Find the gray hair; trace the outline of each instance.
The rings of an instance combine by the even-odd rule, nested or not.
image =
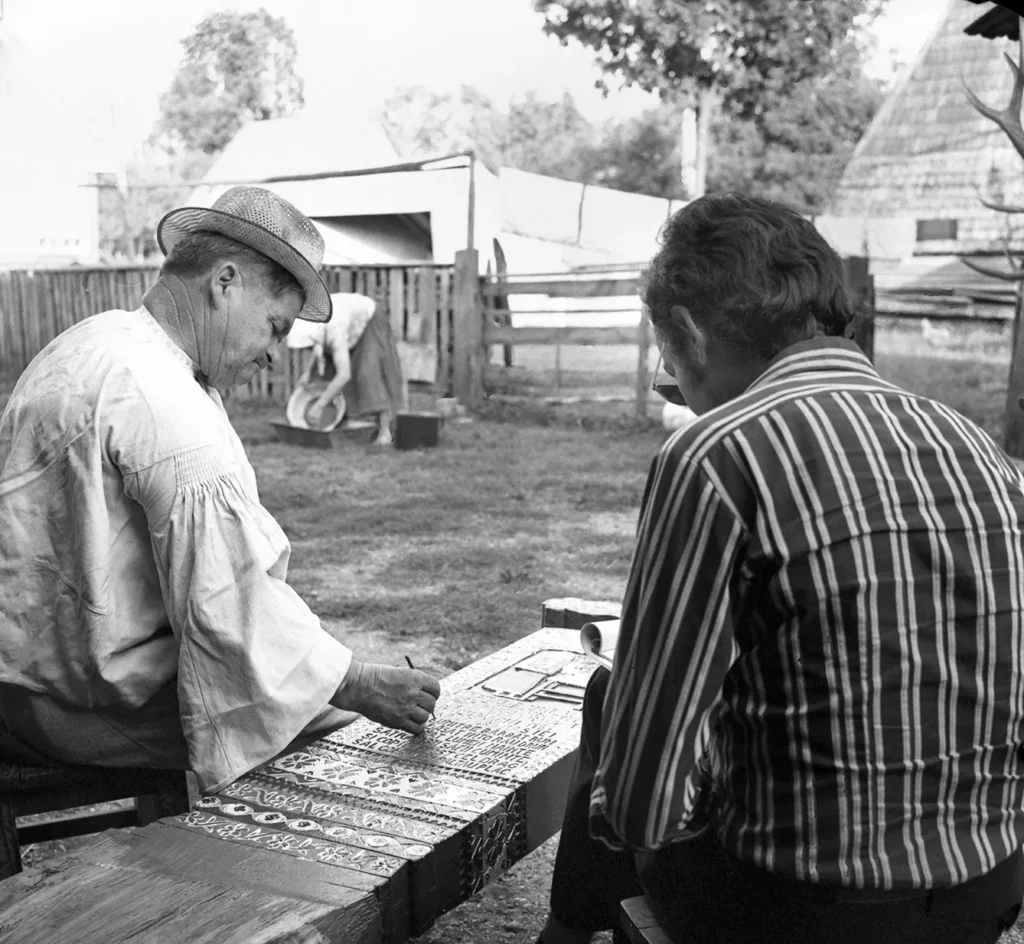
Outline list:
[[[172,246],[160,269],[160,275],[172,274],[182,278],[206,275],[218,263],[229,261],[242,264],[256,271],[273,296],[277,297],[286,291],[294,291],[304,298],[304,292],[298,280],[286,269],[275,261],[244,244],[221,234],[207,231],[200,231],[186,235]]]

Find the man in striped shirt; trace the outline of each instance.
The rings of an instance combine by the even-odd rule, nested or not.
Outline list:
[[[984,431],[951,409],[885,382],[845,333],[851,320],[840,261],[808,222],[777,204],[731,194],[697,199],[670,219],[644,281],[643,298],[679,392],[699,418],[665,442],[652,466],[643,500],[613,672],[596,676],[587,692],[581,750],[560,842],[544,944],[588,941],[595,930],[615,924],[618,899],[637,892],[637,877],[674,940],[701,942],[993,942],[1015,920],[1024,892],[1024,478]]]

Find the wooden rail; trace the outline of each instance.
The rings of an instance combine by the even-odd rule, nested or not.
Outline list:
[[[514,295],[534,294],[561,298],[618,297],[638,295],[638,280],[634,277],[619,279],[561,279],[539,280],[493,279],[485,280],[483,287],[484,296],[490,298]]]
[[[532,345],[539,344],[616,345],[638,344],[641,340],[641,331],[639,326],[555,326],[551,327],[537,326],[520,327],[488,326],[484,329],[484,340],[487,345],[504,344]]]

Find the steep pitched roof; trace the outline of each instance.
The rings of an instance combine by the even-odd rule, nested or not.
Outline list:
[[[211,181],[248,181],[280,176],[315,174],[390,165],[400,162],[402,158],[378,121],[365,112],[340,112],[304,111],[297,116],[246,123],[234,136],[207,172],[204,179]]]
[[[958,239],[930,241],[917,250],[940,253],[994,251],[1003,248],[1008,235],[1016,249],[1024,245],[1024,225],[1013,225],[1014,218],[983,208],[978,196],[1024,204],[1024,163],[1002,131],[970,105],[963,88],[963,81],[986,102],[1002,109],[1009,100],[1014,77],[1002,54],[1015,52],[1013,43],[964,34],[965,27],[978,18],[979,6],[962,0],[949,0],[945,17],[901,82],[893,89],[855,151],[843,175],[831,211],[838,215],[958,220]]]

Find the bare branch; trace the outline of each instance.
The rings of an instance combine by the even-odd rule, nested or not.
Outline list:
[[[1000,127],[1007,135],[1020,156],[1024,158],[1024,130],[1021,123],[1021,107],[1024,100],[1024,68],[1019,64],[1024,62],[1024,30],[1019,41],[1020,63],[1015,62],[1007,53],[1005,57],[1014,75],[1014,84],[1009,104],[1004,110],[998,110],[987,105],[969,88],[964,77],[961,75],[961,82],[969,101],[977,111]]]
[[[979,194],[978,198],[983,205],[988,208],[1000,212],[1010,214],[1019,214],[1024,213],[1024,205],[1011,205],[1001,204],[987,199]]]
[[[1019,270],[1012,272],[1008,272],[987,267],[971,261],[965,258],[961,257],[960,261],[969,268],[983,275],[989,276],[1003,281],[1014,282],[1024,281],[1024,270]]]

